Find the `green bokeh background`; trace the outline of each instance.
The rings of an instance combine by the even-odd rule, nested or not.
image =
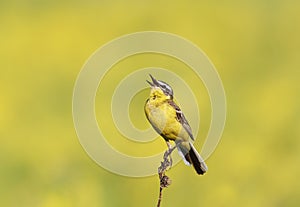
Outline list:
[[[86,154],[78,141],[72,121],[72,91],[77,76],[82,66],[89,56],[100,46],[115,38],[128,33],[147,30],[158,30],[177,34],[193,42],[205,51],[215,65],[223,81],[227,97],[228,108],[226,125],[222,139],[217,149],[207,161],[209,172],[204,176],[200,177],[182,163],[173,168],[169,173],[174,183],[164,191],[162,206],[300,206],[300,183],[298,178],[300,174],[300,129],[300,100],[299,91],[300,63],[299,59],[300,51],[300,2],[295,0],[253,1],[115,1],[49,1],[25,0],[23,1],[0,1],[0,92],[0,206],[40,206],[44,207],[91,206],[155,206],[158,194],[158,180],[156,176],[144,178],[131,178],[115,175],[96,165]],[[139,57],[137,62],[126,63],[124,68],[116,66],[105,80],[107,91],[97,94],[97,111],[103,103],[98,97],[113,90],[118,79],[129,72],[128,68],[151,65],[152,61],[161,66],[173,66],[163,57]],[[122,151],[140,155],[148,146],[135,147],[123,140],[111,124],[105,128],[111,131],[110,142]],[[141,129],[149,126],[145,120],[141,105],[147,95],[145,91],[137,95],[131,106],[130,113],[133,120]],[[209,123],[209,103],[200,98],[202,110],[203,129],[198,136],[197,148],[201,148]],[[163,150],[165,146],[162,140],[157,139],[156,147],[147,152]],[[182,78],[194,85],[195,80],[193,74],[187,72]],[[174,63],[175,72],[181,65]],[[109,111],[104,115],[111,119]],[[100,111],[97,115],[101,120]]]

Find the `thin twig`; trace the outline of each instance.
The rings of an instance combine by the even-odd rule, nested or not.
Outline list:
[[[161,202],[162,198],[162,194],[163,188],[164,188],[168,187],[171,183],[171,179],[166,175],[165,174],[167,170],[171,168],[172,164],[172,161],[171,154],[176,147],[177,146],[172,147],[167,141],[168,146],[168,150],[164,153],[163,160],[163,161],[158,169],[158,173],[160,181],[160,185],[159,196],[158,200],[157,207],[160,207]]]
[[[157,207],[160,207],[161,202],[162,198],[162,189],[164,188],[160,187],[159,195]]]

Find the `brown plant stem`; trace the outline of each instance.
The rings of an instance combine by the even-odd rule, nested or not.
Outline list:
[[[171,183],[171,179],[166,175],[165,174],[167,170],[171,168],[172,164],[172,161],[171,154],[176,147],[177,146],[172,147],[167,141],[168,146],[168,150],[165,152],[163,157],[163,161],[158,169],[158,173],[160,181],[160,185],[159,194],[158,200],[157,207],[160,207],[162,199],[162,192],[164,188],[168,187]]]

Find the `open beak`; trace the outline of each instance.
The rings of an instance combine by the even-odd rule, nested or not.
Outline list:
[[[150,74],[148,75],[151,77],[152,81],[153,82],[151,82],[147,80],[146,80],[150,85],[152,87],[159,86],[159,84],[157,80]]]

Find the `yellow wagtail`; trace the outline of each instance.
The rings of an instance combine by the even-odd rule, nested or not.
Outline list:
[[[171,87],[166,83],[162,81],[157,80],[150,75],[152,82],[147,80],[151,87],[150,97],[147,100],[145,106],[145,113],[148,120],[155,130],[159,134],[164,138],[170,149],[170,145],[169,141],[174,141],[177,147],[179,153],[182,157],[184,161],[187,165],[192,165],[198,174],[204,174],[208,169],[204,161],[196,150],[193,145],[189,140],[189,136],[193,141],[194,139],[191,128],[183,113],[173,99],[173,91]]]

